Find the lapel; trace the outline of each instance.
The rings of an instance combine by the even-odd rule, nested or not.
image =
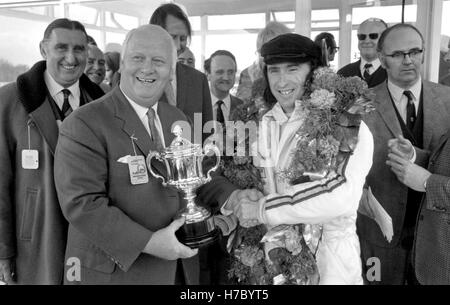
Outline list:
[[[394,107],[389,93],[387,87],[387,82],[385,82],[375,89],[376,97],[375,103],[376,108],[383,120],[386,125],[392,134],[393,137],[397,137],[397,136],[402,134],[401,126],[396,115]]]
[[[442,124],[448,120],[447,114],[444,110],[446,109],[444,103],[439,96],[435,95],[430,83],[423,81],[423,109],[424,113],[423,142],[425,149],[434,150],[433,144],[439,140],[442,135],[446,133],[446,128],[447,124]]]
[[[230,94],[230,114],[234,112],[233,111],[243,102],[241,100],[237,98]]]
[[[450,140],[450,128],[449,131],[444,135],[441,138],[438,145],[436,147],[432,153],[429,160],[430,160],[429,166],[430,168],[431,162],[431,161],[435,161],[434,160],[439,154],[443,148],[446,143]]]
[[[176,96],[177,100],[177,108],[181,109],[185,109],[185,107],[187,99],[188,85],[188,78],[185,72],[186,68],[183,64],[177,63],[176,66],[176,73],[177,89],[176,87],[177,92]]]
[[[359,60],[358,61],[354,63],[354,67],[356,75],[362,79],[363,79],[363,76],[362,76],[360,68],[361,64],[361,59]]]
[[[55,119],[54,118],[53,111],[47,98],[46,98],[44,102],[37,108],[29,114],[33,121],[36,125],[39,131],[47,143],[53,155],[54,155],[58,137],[59,130]]]
[[[115,118],[120,121],[121,129],[126,133],[129,138],[132,136],[137,139],[134,142],[143,155],[146,157],[151,149],[155,149],[154,145],[152,145],[150,137],[147,131],[143,125],[141,121],[132,107],[126,98],[123,94],[118,85],[113,89],[112,96],[112,103],[114,103]]]

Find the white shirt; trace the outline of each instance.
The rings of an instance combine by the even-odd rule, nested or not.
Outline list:
[[[131,106],[132,106],[149,135],[151,136],[151,132],[149,126],[148,119],[147,115],[148,109],[147,107],[144,107],[138,104],[133,101],[122,91],[122,92],[129,102]],[[161,140],[164,147],[166,147],[164,139],[164,136],[161,122],[157,111],[158,107],[158,102],[152,106],[152,107],[155,113],[155,126],[159,134]]]
[[[225,103],[223,103],[221,108],[224,115],[224,117],[225,121],[229,120],[230,111],[231,107],[231,99],[230,95],[228,95],[223,99],[221,100]],[[211,97],[213,113],[213,119],[216,120],[217,120],[217,110],[218,104],[216,103],[220,100],[218,98],[211,93]]]
[[[361,57],[361,62],[360,67],[361,75],[364,75],[365,69],[364,67],[367,63],[372,64],[372,67],[369,68],[368,71],[371,76],[381,65],[381,63],[379,59],[377,57],[374,61],[370,62],[367,61]]]
[[[80,107],[80,95],[79,80],[71,86],[67,88],[65,88],[56,82],[47,70],[45,70],[44,75],[44,80],[48,89],[50,95],[55,101],[61,111],[63,106],[64,100],[64,95],[61,90],[68,89],[71,93],[69,96],[69,103],[73,111]]]
[[[408,101],[407,97],[403,93],[406,89],[412,92],[413,98],[413,102],[415,106],[415,111],[417,116],[421,92],[422,84],[421,78],[419,78],[417,82],[410,88],[402,88],[394,84],[388,80],[388,89],[391,95],[395,105],[401,117],[406,125],[406,115],[407,111],[406,109]]]

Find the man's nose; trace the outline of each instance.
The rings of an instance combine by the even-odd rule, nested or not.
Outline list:
[[[73,50],[68,50],[65,55],[65,60],[69,63],[75,63],[76,59],[76,58],[74,54]]]
[[[412,63],[412,62],[411,58],[409,54],[404,54],[403,59],[403,64],[408,65]]]

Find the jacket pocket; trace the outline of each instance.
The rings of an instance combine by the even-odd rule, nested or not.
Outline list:
[[[36,209],[37,201],[38,190],[30,188],[27,188],[26,192],[24,208],[22,216],[21,226],[20,233],[20,238],[23,240],[32,240],[32,232],[34,224],[35,214]]]

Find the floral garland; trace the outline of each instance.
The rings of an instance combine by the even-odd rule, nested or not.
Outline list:
[[[277,174],[295,184],[323,177],[329,172],[336,169],[355,148],[360,124],[363,115],[373,110],[373,94],[364,81],[357,77],[344,78],[336,74],[329,68],[317,68],[313,74],[313,82],[306,86],[306,91],[302,99],[302,106],[298,109],[304,117],[304,122],[295,133],[298,140],[291,164],[286,171]],[[234,233],[232,261],[228,276],[239,284],[317,284],[319,280],[318,271],[314,256],[303,237],[305,227],[301,224],[292,226],[279,226],[268,231],[265,225],[248,228],[238,227]],[[221,163],[224,175],[233,183],[241,188],[256,188],[262,192],[263,188],[260,170],[253,165],[251,156],[247,155],[243,157],[233,156],[224,157]],[[254,99],[237,108],[230,119],[246,122],[251,121],[259,122],[263,115],[269,109],[262,103],[256,103]],[[245,146],[250,148],[249,138],[245,137]]]

